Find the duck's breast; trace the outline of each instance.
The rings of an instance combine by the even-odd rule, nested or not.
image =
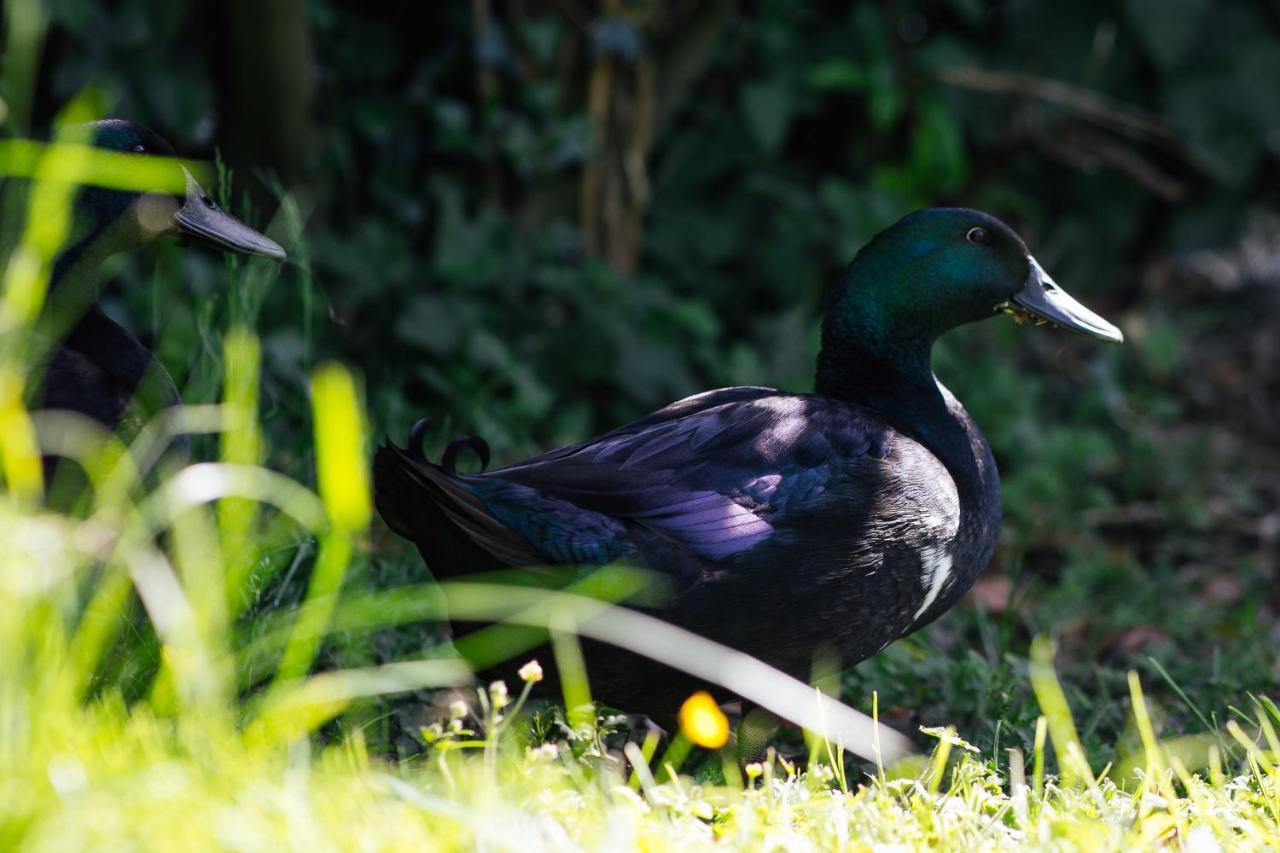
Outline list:
[[[882,466],[882,479],[869,512],[865,558],[881,562],[881,570],[890,575],[897,591],[893,621],[898,633],[905,633],[929,621],[942,610],[935,605],[950,598],[955,587],[965,575],[964,556],[957,547],[961,521],[960,497],[952,475],[930,451],[915,440],[900,435]]]
[[[691,605],[704,596],[709,603],[724,594],[724,587],[734,587],[733,626],[725,625],[723,636],[749,637],[751,624],[776,626],[773,634],[748,650],[784,666],[800,665],[815,654],[813,637],[825,636],[846,665],[861,660],[940,613],[940,602],[951,599],[964,574],[955,549],[960,523],[960,508],[956,485],[947,470],[929,451],[907,436],[896,434],[885,457],[864,456],[849,460],[821,500],[799,512],[774,519],[779,534],[772,540],[737,557],[709,588],[688,596]]]

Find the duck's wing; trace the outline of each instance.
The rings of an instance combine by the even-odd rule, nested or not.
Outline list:
[[[765,388],[734,388],[709,393],[680,402],[601,437],[486,474],[459,478],[494,517],[529,541],[538,552],[553,562],[606,562],[633,551],[637,529],[653,533],[704,558],[719,560],[757,545],[772,536],[779,521],[812,505],[857,459],[885,456],[893,431],[861,408],[820,396],[785,394]]]
[[[513,470],[527,466],[541,464],[572,455],[585,448],[626,436],[637,434],[649,428],[658,426],[732,403],[745,402],[783,394],[776,389],[763,386],[736,386],[707,391],[682,399],[652,413],[590,440],[552,450],[502,470]]]

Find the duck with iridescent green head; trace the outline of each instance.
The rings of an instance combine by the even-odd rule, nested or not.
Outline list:
[[[935,339],[957,326],[1006,313],[1112,344],[1122,342],[1121,331],[1071,298],[1048,276],[1016,233],[991,215],[968,209],[927,209],[909,215],[876,236],[858,253],[832,294],[823,324],[814,393],[790,393],[764,387],[729,387],[692,396],[594,439],[486,473],[462,474],[426,461],[419,448],[383,447],[374,461],[377,507],[392,529],[415,542],[432,572],[441,579],[504,567],[631,561],[663,577],[671,592],[654,614],[807,680],[816,655],[833,653],[850,666],[938,618],[968,590],[993,555],[1001,518],[1000,482],[992,454],[975,421],[933,373],[930,354]],[[614,648],[588,643],[586,663],[593,693],[616,707],[664,717],[699,684],[665,667]]]

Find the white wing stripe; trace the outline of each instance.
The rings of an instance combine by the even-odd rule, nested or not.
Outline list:
[[[935,601],[949,578],[952,566],[952,556],[942,547],[926,547],[922,552],[922,565],[925,571],[921,578],[922,584],[927,590],[924,600],[914,615],[913,619],[919,619]]]

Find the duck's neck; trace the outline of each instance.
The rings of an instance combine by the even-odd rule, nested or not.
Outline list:
[[[58,339],[67,336],[96,303],[102,266],[112,254],[103,238],[106,229],[98,226],[62,251],[55,260],[51,269],[46,300],[45,315],[42,320],[48,333]]]
[[[962,505],[974,505],[984,500],[989,484],[980,458],[987,450],[974,444],[981,441],[964,411],[939,384],[931,369],[931,337],[894,334],[872,306],[860,311],[831,311],[824,322],[815,389],[821,395],[847,400],[870,409],[896,429],[919,441],[941,461],[954,478]]]
[[[153,362],[151,353],[129,332],[106,316],[97,305],[97,295],[103,262],[115,253],[103,238],[103,230],[99,228],[62,252],[54,262],[50,276],[46,312],[49,333],[66,347],[77,351],[107,372],[125,387],[136,388]]]

